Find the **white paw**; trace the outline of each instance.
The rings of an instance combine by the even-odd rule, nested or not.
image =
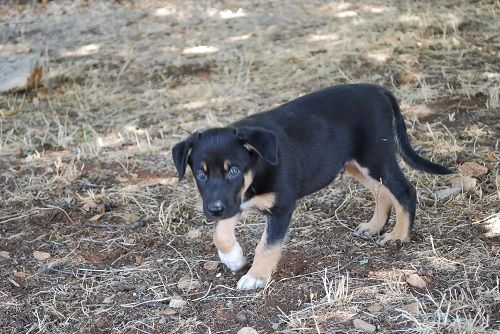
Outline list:
[[[246,259],[243,254],[243,251],[240,244],[236,243],[235,245],[229,252],[225,253],[218,251],[218,254],[221,261],[223,263],[233,272],[237,271],[244,267],[246,263]]]
[[[265,287],[266,283],[266,281],[262,279],[256,278],[249,274],[247,274],[240,278],[240,279],[237,284],[237,289],[240,290],[249,290],[254,289],[261,288]]]

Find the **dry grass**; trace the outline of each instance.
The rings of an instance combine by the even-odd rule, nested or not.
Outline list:
[[[42,54],[44,70],[43,86],[32,92],[0,95],[0,251],[8,252],[9,258],[0,257],[0,332],[5,333],[96,333],[235,332],[239,327],[252,326],[263,332],[300,333],[356,333],[351,319],[360,318],[377,326],[380,331],[418,333],[491,333],[500,329],[500,224],[499,156],[499,55],[500,7],[497,1],[443,1],[431,2],[370,1],[362,2],[331,1],[213,2],[183,1],[61,1],[24,5],[15,1],[0,8],[3,25],[0,34],[0,56],[11,50],[35,49]],[[489,166],[489,174],[479,177],[477,190],[437,202],[433,192],[449,186],[450,177],[436,177],[405,169],[420,193],[413,243],[401,250],[380,248],[371,240],[356,239],[350,231],[369,218],[374,202],[363,188],[347,177],[299,203],[283,259],[270,285],[262,292],[235,292],[237,278],[220,265],[216,270],[204,269],[204,263],[218,259],[211,243],[211,227],[196,208],[198,196],[192,181],[177,182],[169,151],[172,144],[194,130],[227,123],[323,87],[346,82],[375,82],[390,88],[400,100],[405,111],[414,145],[425,155],[455,168],[460,161],[475,161]],[[251,255],[264,224],[263,218],[251,212],[237,230],[245,251]],[[429,283],[424,291],[409,287],[404,278],[416,272]],[[202,284],[188,292],[176,286],[184,275]],[[173,310],[167,305],[176,295],[188,302],[184,308]],[[40,262],[31,255],[35,250],[49,252],[52,258]],[[190,240],[185,233],[199,227],[202,236]],[[379,311],[368,311],[374,303]],[[406,306],[417,303],[411,311]]]

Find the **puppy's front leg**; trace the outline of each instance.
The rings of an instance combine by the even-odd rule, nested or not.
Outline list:
[[[221,262],[225,264],[231,271],[235,272],[241,269],[246,263],[246,258],[244,257],[242,248],[235,236],[235,228],[240,219],[240,213],[230,218],[218,221],[215,228],[213,239],[217,249]]]
[[[237,287],[240,290],[249,290],[264,287],[269,279],[279,260],[285,237],[289,225],[293,210],[272,214],[267,217],[267,224],[260,241],[255,250],[255,254],[254,261],[248,273],[239,280]]]

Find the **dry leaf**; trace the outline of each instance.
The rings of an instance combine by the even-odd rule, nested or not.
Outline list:
[[[82,209],[85,211],[90,211],[90,210],[98,207],[98,206],[95,202],[91,200],[86,200],[82,206]]]
[[[89,221],[95,222],[100,219],[103,215],[104,214],[97,214],[95,215],[90,218],[89,217]]]
[[[0,251],[0,257],[2,258],[9,259],[11,257],[9,252],[5,251]]]
[[[12,274],[16,277],[20,278],[24,278],[28,276],[28,274],[24,272],[20,271],[16,271]]]
[[[476,187],[477,183],[477,179],[467,176],[460,176],[462,177],[457,177],[451,180],[452,187],[455,188],[459,188],[464,190],[462,191],[468,191],[472,190]]]
[[[208,261],[203,264],[204,269],[209,270],[209,271],[216,270],[218,266],[219,262],[213,261]]]
[[[469,175],[477,177],[485,174],[488,172],[488,168],[475,162],[464,162],[461,166],[460,164],[460,169],[465,173]]]
[[[413,314],[419,314],[420,312],[419,302],[415,302],[404,306],[402,309],[407,312]]]
[[[201,285],[201,283],[197,280],[193,279],[193,280],[188,276],[184,276],[178,281],[177,286],[180,290],[181,289],[189,291],[193,289],[199,288]]]
[[[51,257],[50,253],[38,251],[34,251],[33,254],[34,258],[40,261],[43,261]]]

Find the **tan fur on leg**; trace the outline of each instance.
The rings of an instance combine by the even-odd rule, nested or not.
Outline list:
[[[393,197],[393,201],[396,211],[396,223],[394,229],[390,232],[383,235],[377,242],[378,244],[383,245],[389,241],[394,241],[409,242],[410,218],[409,214],[399,202]]]
[[[367,223],[361,223],[354,233],[359,236],[364,237],[369,237],[376,234],[379,234],[385,225],[387,221],[392,207],[393,199],[392,193],[380,182],[370,177],[367,169],[360,166],[355,162],[351,162],[346,165],[346,172],[368,188],[374,197],[376,203],[373,218]]]
[[[241,290],[246,290],[264,287],[266,283],[270,278],[279,260],[281,254],[282,244],[277,244],[271,246],[267,245],[267,234],[265,230],[260,241],[256,248],[255,253],[254,261],[248,273],[241,278],[236,287]]]
[[[238,214],[230,218],[217,222],[214,235],[214,243],[217,247],[220,260],[232,271],[234,272],[239,270],[245,266],[246,262],[241,246],[237,241],[235,235],[235,228],[237,223],[239,222],[240,214]]]
[[[270,278],[273,271],[277,265],[277,264],[281,255],[282,244],[278,244],[270,246],[267,245],[267,234],[265,230],[262,235],[261,239],[255,250],[255,255],[253,264],[249,271],[249,274],[255,277],[260,278],[266,280]]]
[[[239,214],[227,219],[221,220],[216,223],[215,230],[213,238],[214,243],[219,251],[226,253],[230,251],[234,246],[236,242],[235,231],[236,224],[238,223],[240,218],[240,214]]]

